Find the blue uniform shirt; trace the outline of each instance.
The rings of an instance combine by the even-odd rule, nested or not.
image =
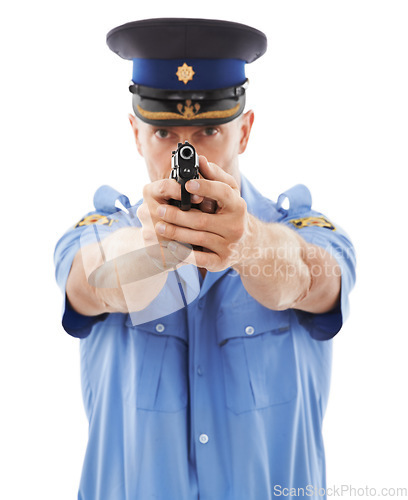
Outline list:
[[[198,290],[198,296],[172,314],[142,322],[133,321],[129,315],[117,313],[90,318],[75,313],[64,299],[63,326],[70,334],[80,338],[82,385],[84,402],[89,424],[89,437],[78,498],[82,500],[265,500],[290,494],[321,499],[321,488],[325,488],[325,462],[322,435],[322,423],[329,392],[332,346],[331,338],[340,330],[348,310],[348,295],[354,283],[355,258],[352,245],[343,231],[312,210],[310,194],[304,186],[299,185],[280,196],[277,204],[265,198],[243,176],[241,192],[250,212],[261,220],[286,224],[308,241],[333,253],[340,265],[342,274],[341,306],[331,313],[316,315],[293,310],[274,311],[262,306],[246,292],[238,274],[231,269],[207,274]],[[65,287],[73,257],[80,247],[80,236],[87,226],[78,226],[65,234],[58,243],[55,255],[57,280],[65,298]],[[120,194],[105,187],[95,198],[96,211],[101,216],[115,213],[114,201]],[[188,280],[188,265],[179,269],[182,282]],[[284,198],[289,198],[290,210],[281,207]],[[122,204],[130,208],[127,198],[121,195]],[[159,302],[153,301],[149,308],[155,308]]]

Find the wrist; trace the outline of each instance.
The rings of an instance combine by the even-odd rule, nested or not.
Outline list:
[[[247,214],[246,228],[243,236],[239,242],[233,244],[233,263],[231,267],[240,274],[250,265],[259,259],[260,245],[259,237],[262,234],[259,227],[261,223],[255,217],[250,214]]]

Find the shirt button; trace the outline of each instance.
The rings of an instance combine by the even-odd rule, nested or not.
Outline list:
[[[200,377],[201,375],[202,377],[203,373],[201,366],[198,366],[197,369],[197,373]]]
[[[198,303],[198,307],[199,309],[203,309],[203,299],[199,299]]]
[[[247,326],[245,329],[245,333],[248,335],[252,335],[255,331],[254,327],[252,326]]]
[[[199,437],[199,439],[200,443],[205,444],[209,441],[207,440],[209,440],[208,435],[205,434],[201,434]]]
[[[162,333],[165,329],[165,326],[163,324],[159,323],[158,323],[155,328],[158,333]]]

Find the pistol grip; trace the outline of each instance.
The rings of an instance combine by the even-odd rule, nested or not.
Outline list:
[[[181,183],[181,198],[180,209],[184,211],[187,211],[191,209],[191,197],[190,193],[186,190],[185,185],[185,181]]]

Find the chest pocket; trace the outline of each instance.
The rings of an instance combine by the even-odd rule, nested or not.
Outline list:
[[[292,334],[290,327],[290,311],[273,311],[264,307],[253,300],[226,307],[220,311],[217,321],[217,334],[218,342],[222,352],[227,407],[237,414],[264,408],[274,405],[282,404],[293,400],[297,394],[297,376]]]
[[[135,369],[130,371],[129,376],[134,377],[129,386],[132,392],[130,396],[132,400],[136,399],[136,405],[138,409],[168,412],[176,412],[186,407],[188,400],[188,340],[186,319],[183,309],[175,313],[137,326],[133,326],[130,317],[126,322],[134,339],[135,353]]]

